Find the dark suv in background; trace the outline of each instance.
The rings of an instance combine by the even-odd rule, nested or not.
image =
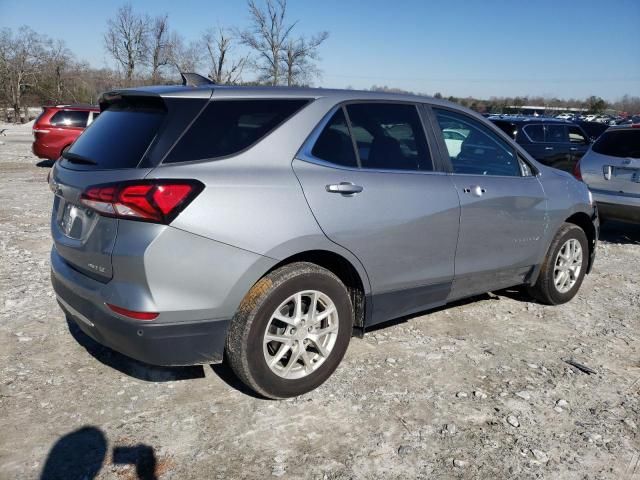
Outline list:
[[[543,164],[572,173],[578,161],[587,151],[591,143],[590,137],[580,126],[567,121],[549,118],[513,117],[509,118],[489,118],[492,122],[524,148],[530,155]]]
[[[43,107],[43,111],[35,121],[33,128],[34,141],[32,147],[32,151],[37,157],[54,160],[58,159],[64,150],[68,148],[93,121],[100,114],[99,107],[88,105],[60,105]]]

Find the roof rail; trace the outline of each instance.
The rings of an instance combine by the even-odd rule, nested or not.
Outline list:
[[[196,73],[190,72],[180,72],[182,79],[182,86],[194,86],[196,87],[206,85],[213,85],[216,83],[206,77]]]

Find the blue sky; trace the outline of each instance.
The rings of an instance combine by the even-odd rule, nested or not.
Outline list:
[[[640,95],[640,0],[457,0],[367,0],[289,0],[289,19],[299,21],[297,32],[304,35],[327,29],[331,35],[321,49],[322,86],[368,88],[373,85],[386,85],[429,94],[439,91],[445,95],[487,97],[494,95],[538,95],[580,98],[595,94],[612,101],[625,94]],[[96,66],[104,66],[108,61],[101,42],[107,18],[112,16],[122,1],[65,0],[56,2],[37,0],[0,0],[0,27],[16,27],[26,24],[43,34],[64,39],[74,54]],[[133,0],[134,9],[154,15],[168,12],[171,26],[192,40],[210,26],[246,26],[248,19],[246,4],[240,0]]]

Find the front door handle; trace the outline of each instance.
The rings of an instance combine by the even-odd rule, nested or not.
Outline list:
[[[576,151],[579,149],[576,147],[570,147],[570,151]]]
[[[474,196],[479,197],[486,193],[486,189],[478,185],[475,185],[468,187],[463,190],[466,193],[470,194]]]
[[[342,182],[338,184],[332,184],[326,185],[326,191],[330,193],[339,193],[346,196],[354,195],[363,191],[363,186],[356,185],[350,182]]]
[[[554,147],[545,147],[546,152],[547,151],[551,151],[554,150]]]

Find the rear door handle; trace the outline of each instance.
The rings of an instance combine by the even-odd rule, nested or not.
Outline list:
[[[356,185],[350,182],[342,182],[338,184],[332,184],[326,185],[326,191],[330,193],[339,193],[346,196],[353,195],[359,193],[363,191],[363,186]]]
[[[579,149],[576,147],[570,147],[570,151],[576,151]]]
[[[474,185],[463,189],[464,193],[467,193],[477,197],[479,197],[486,193],[486,189],[478,185]]]
[[[554,150],[554,147],[545,147],[546,152],[547,151],[551,151]]]

